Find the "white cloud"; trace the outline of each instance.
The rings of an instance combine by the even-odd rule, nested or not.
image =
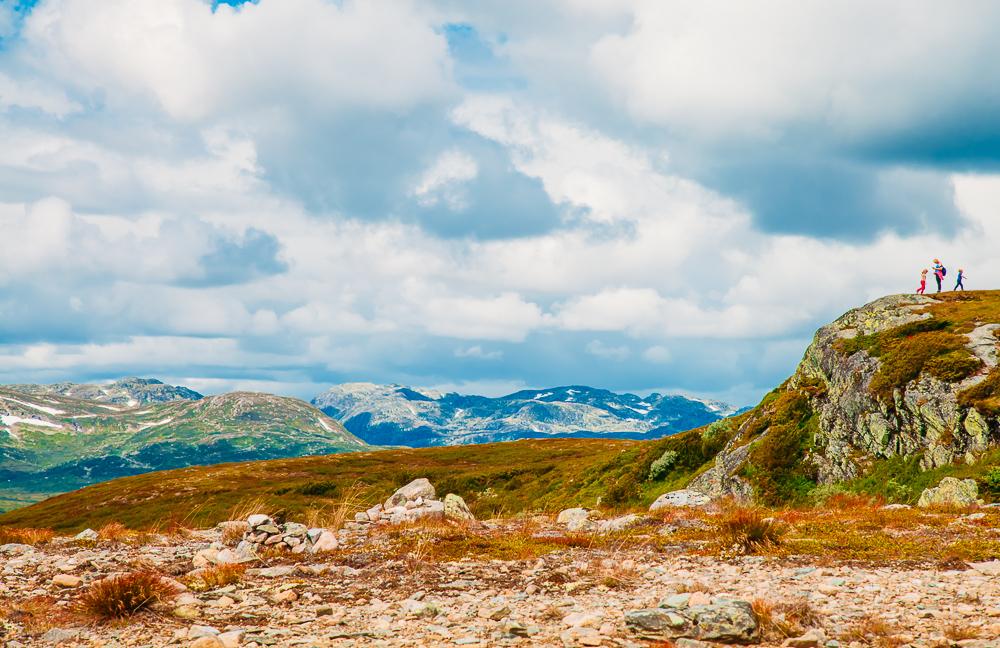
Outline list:
[[[659,345],[653,345],[643,351],[642,356],[646,361],[657,364],[665,364],[670,363],[673,359],[673,355],[667,347]]]
[[[82,93],[106,92],[115,105],[150,97],[173,118],[195,121],[223,113],[273,109],[276,101],[305,110],[337,110],[352,106],[368,106],[395,110],[451,92],[446,43],[415,4],[407,1],[369,0],[332,3],[321,0],[285,0],[246,4],[237,9],[222,4],[214,12],[210,3],[199,0],[106,0],[96,4],[83,0],[48,0],[33,10],[22,31],[33,60]]]
[[[586,352],[597,357],[618,362],[622,362],[628,359],[631,355],[631,351],[627,346],[621,345],[620,346],[608,345],[598,340],[592,340],[585,347]]]
[[[69,99],[63,91],[46,86],[35,80],[16,80],[0,71],[0,111],[8,110],[13,107],[24,108],[36,108],[60,118],[81,110],[82,106],[78,103]],[[0,6],[0,38],[4,31],[2,6]]]
[[[466,347],[455,348],[454,355],[459,358],[469,358],[483,360],[500,360],[503,356],[503,352],[499,350],[486,350],[480,345],[474,345]]]
[[[467,207],[468,200],[463,190],[463,184],[477,177],[479,170],[476,160],[466,153],[456,149],[451,149],[442,153],[423,174],[416,184],[412,191],[418,203],[424,206],[433,206],[443,201],[451,211],[459,211]]]
[[[1000,75],[1000,60],[988,53],[996,42],[990,26],[1000,21],[1000,6],[987,0],[974,0],[958,6],[930,1],[895,0],[877,3],[852,0],[830,3],[777,0],[754,3],[705,2],[698,0],[641,0],[635,3],[633,26],[626,34],[608,34],[592,48],[591,62],[611,93],[639,118],[717,138],[738,135],[769,139],[784,131],[816,124],[836,135],[853,139],[935,120],[943,114],[962,115],[956,96],[990,102],[990,91],[982,81]]]

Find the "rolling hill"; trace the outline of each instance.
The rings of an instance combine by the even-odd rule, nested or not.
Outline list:
[[[443,490],[462,494],[478,514],[554,509],[570,505],[624,507],[649,504],[658,494],[685,486],[715,496],[730,496],[775,504],[814,502],[840,492],[870,493],[889,501],[914,503],[923,488],[947,476],[976,479],[987,502],[1000,498],[1000,366],[998,362],[1000,290],[933,296],[892,295],[851,311],[818,331],[794,374],[750,411],[659,440],[551,439],[481,445],[383,451],[209,467],[142,475],[96,485],[0,516],[0,525],[47,526],[70,530],[117,518],[134,526],[153,526],[172,516],[180,518],[197,502],[205,503],[189,517],[200,524],[222,520],[249,496],[291,515],[340,501],[351,490],[373,503],[416,476],[429,476]]]
[[[62,492],[116,477],[192,465],[350,451],[368,447],[339,424],[303,401],[257,393],[235,393],[190,400],[172,400],[132,406],[72,398],[50,391],[3,387],[0,391],[0,497],[6,497],[8,506],[48,494]],[[123,396],[113,393],[107,396],[115,399]]]
[[[441,392],[397,385],[379,385],[368,383],[349,383],[335,386],[313,399],[312,403],[332,417],[341,421],[349,431],[372,444],[420,447],[504,441],[528,438],[608,438],[653,439],[707,424],[734,413],[736,409],[721,403],[655,393],[646,397],[583,386],[570,386],[521,391],[497,398]]]
[[[8,389],[39,396],[54,395],[63,396],[76,399],[134,407],[143,404],[168,402],[178,400],[199,400],[204,396],[186,387],[168,385],[158,380],[149,378],[127,377],[109,384],[92,384],[60,383],[45,385],[32,384],[6,385]]]

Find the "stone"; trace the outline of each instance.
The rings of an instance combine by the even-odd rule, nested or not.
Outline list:
[[[333,532],[324,530],[314,543],[310,549],[310,553],[320,553],[334,550],[339,547],[339,542],[336,535]]]
[[[189,648],[220,648],[222,645],[219,639],[214,636],[207,636],[196,639],[189,644]]]
[[[380,502],[374,506],[366,511],[368,517],[371,521],[375,521],[379,520],[383,512],[383,506]]]
[[[210,636],[214,637],[220,633],[218,629],[210,626],[197,625],[193,625],[188,629],[187,636],[188,639],[194,639],[202,637]]]
[[[583,508],[570,508],[562,511],[558,514],[556,522],[559,524],[567,525],[576,520],[588,520],[591,514],[590,510]]]
[[[195,619],[200,617],[200,613],[197,607],[190,605],[179,605],[173,609],[172,614],[176,617],[182,619]]]
[[[1000,576],[1000,560],[993,560],[991,561],[968,563],[969,567],[973,570],[981,574],[988,576]]]
[[[293,588],[281,591],[273,593],[267,597],[271,602],[277,604],[295,602],[299,597]]]
[[[486,606],[479,608],[478,613],[477,613],[479,617],[495,621],[499,621],[503,619],[511,613],[511,611],[509,607],[505,605],[498,605],[496,606]]]
[[[42,635],[41,641],[52,644],[60,644],[72,641],[79,637],[81,630],[73,628],[68,629],[58,628],[52,628]]]
[[[303,537],[308,533],[308,526],[298,523],[289,522],[284,525],[284,533],[286,536]]]
[[[817,629],[813,629],[798,637],[789,637],[782,644],[783,648],[820,648],[826,645],[826,637],[822,630]]]
[[[420,600],[416,600],[411,598],[401,602],[400,607],[402,613],[406,616],[418,618],[433,618],[439,614],[439,609],[434,603]]]
[[[264,533],[268,535],[273,535],[281,533],[281,529],[272,523],[270,523],[257,527],[256,530],[259,533]]]
[[[240,562],[240,556],[235,552],[227,548],[217,552],[215,559],[215,564],[232,564]]]
[[[717,599],[709,605],[694,605],[684,608],[658,608],[627,611],[625,615],[626,625],[644,637],[658,639],[674,639],[683,637],[696,640],[732,643],[749,643],[758,640],[758,622],[749,602],[738,600]]]
[[[637,527],[643,523],[643,517],[637,514],[629,514],[598,522],[597,529],[597,533],[613,533]]]
[[[72,540],[79,541],[91,541],[96,542],[99,537],[98,533],[92,529],[88,528],[78,533]]]
[[[602,620],[602,616],[596,613],[580,612],[574,612],[564,617],[562,621],[564,626],[575,627],[591,627],[596,628],[600,626]]]
[[[976,504],[978,497],[978,488],[976,482],[971,479],[960,480],[952,477],[944,477],[936,487],[925,489],[920,496],[917,506],[923,508],[934,506],[941,506],[964,507]]]
[[[444,507],[444,518],[456,521],[475,521],[475,517],[462,497],[458,495],[449,493],[445,497],[443,501]]]
[[[295,572],[295,567],[288,565],[279,565],[274,567],[251,569],[247,570],[247,574],[251,576],[257,576],[265,578],[278,578],[291,575]]]
[[[431,500],[436,499],[436,493],[434,488],[427,478],[418,478],[397,490],[394,494],[387,499],[384,505],[386,509],[403,505],[407,502],[412,502],[420,498],[427,500]]]
[[[246,521],[252,527],[257,527],[265,525],[273,525],[273,521],[269,516],[260,514],[249,515]]]
[[[662,494],[650,505],[649,510],[651,512],[671,507],[702,507],[708,504],[712,501],[711,497],[701,492],[689,489],[683,489]]]
[[[362,512],[355,513],[354,518],[355,521],[361,523],[367,523],[372,521],[367,512]]]
[[[238,648],[243,644],[245,636],[245,631],[240,629],[224,632],[219,634],[216,638],[223,647],[224,648]]]
[[[78,587],[82,582],[82,578],[68,574],[57,574],[51,581],[53,585],[65,588],[73,588]]]

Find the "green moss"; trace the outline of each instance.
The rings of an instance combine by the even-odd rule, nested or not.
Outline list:
[[[813,464],[807,460],[808,452],[812,449],[818,428],[818,418],[813,412],[805,395],[801,392],[789,390],[773,400],[771,405],[758,412],[751,427],[762,430],[759,437],[752,444],[746,465],[741,469],[741,475],[748,480],[753,487],[757,498],[764,504],[794,503],[803,501],[816,486],[817,476]]]
[[[925,365],[926,371],[936,378],[948,382],[958,382],[974,374],[983,367],[983,362],[967,349],[963,348],[934,357],[927,361]]]
[[[985,455],[975,464],[962,463],[943,466],[930,470],[921,470],[919,457],[896,457],[875,461],[863,476],[844,483],[842,487],[848,491],[878,496],[889,502],[914,504],[925,488],[936,486],[942,478],[950,476],[960,479],[972,478],[979,484],[980,496],[986,499],[995,499],[1000,493],[991,487],[992,479],[1000,476],[994,473],[995,467],[1000,461],[1000,450],[993,450]]]
[[[1000,416],[1000,368],[994,368],[983,381],[957,394],[957,401],[964,406],[974,408],[986,416]]]

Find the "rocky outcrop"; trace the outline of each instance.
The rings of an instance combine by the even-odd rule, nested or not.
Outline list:
[[[710,503],[712,498],[704,493],[697,490],[689,489],[684,489],[676,491],[672,491],[659,496],[648,509],[653,512],[666,508],[675,507],[699,507],[704,506]]]
[[[818,484],[831,484],[859,477],[877,460],[895,457],[918,458],[924,470],[959,462],[974,463],[982,453],[1000,443],[1000,419],[962,401],[961,393],[986,381],[997,366],[1000,323],[1000,297],[992,293],[970,293],[959,298],[912,295],[888,296],[849,312],[818,331],[793,376],[738,423],[714,461],[688,484],[688,488],[713,497],[730,496],[745,500],[760,496],[760,475],[776,473],[773,466],[755,472],[756,451],[772,463],[780,461],[782,453],[795,453],[796,477]],[[930,359],[953,362],[960,370],[950,372],[928,370]],[[893,356],[894,348],[905,349]],[[908,339],[912,348],[904,348]]]

